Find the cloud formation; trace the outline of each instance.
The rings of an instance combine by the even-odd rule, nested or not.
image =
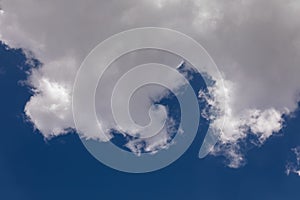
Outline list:
[[[293,152],[295,157],[295,161],[293,162],[288,162],[286,166],[286,174],[289,175],[292,173],[297,174],[299,177],[300,175],[300,146],[293,148],[292,151]]]
[[[32,86],[34,93],[25,108],[25,112],[36,128],[47,138],[66,133],[68,128],[74,128],[71,106],[72,87],[76,73],[83,59],[93,47],[111,35],[130,28],[148,26],[157,26],[171,28],[192,36],[206,48],[217,64],[225,80],[228,108],[224,115],[215,117],[212,126],[221,127],[221,122],[224,116],[227,120],[218,144],[212,154],[227,156],[229,167],[238,167],[244,164],[245,160],[240,148],[239,141],[246,141],[248,134],[254,134],[258,139],[257,146],[261,145],[274,133],[281,129],[283,121],[281,116],[296,110],[299,99],[300,79],[300,26],[299,22],[300,14],[300,2],[296,0],[281,1],[277,0],[269,0],[265,1],[255,0],[244,1],[232,0],[224,2],[212,0],[183,0],[95,1],[79,1],[67,0],[46,2],[35,0],[22,1],[12,0],[3,0],[0,5],[3,10],[0,14],[0,39],[13,48],[24,48],[29,58],[32,55],[43,63],[41,67],[32,69],[27,81]],[[220,88],[216,87],[210,89],[217,98]],[[212,100],[211,105],[218,107],[219,103]]]

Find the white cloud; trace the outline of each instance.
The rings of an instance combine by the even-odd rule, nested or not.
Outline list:
[[[286,166],[286,171],[287,175],[291,175],[289,174],[294,173],[298,175],[299,177],[300,175],[300,146],[297,147],[292,149],[293,152],[296,159],[295,160],[297,161],[293,162],[288,162]]]
[[[224,100],[220,96],[222,88],[218,85],[208,88],[211,95],[207,94],[202,91],[199,92],[199,98],[203,98],[206,100],[208,109],[203,110],[202,116],[203,116],[212,121],[210,126],[216,129],[220,127],[223,127],[220,136],[220,140],[214,148],[212,152],[213,155],[224,155],[228,161],[228,167],[237,168],[245,164],[244,152],[241,150],[240,143],[245,142],[250,134],[254,135],[257,140],[256,145],[259,146],[263,144],[273,133],[281,130],[283,121],[281,112],[273,108],[263,110],[246,108],[238,113],[235,113],[234,106],[235,106],[232,102],[232,95],[234,92],[233,84],[228,81],[225,81],[226,94]],[[223,101],[227,101],[227,108],[224,110],[220,110],[220,105]],[[226,118],[226,123],[223,125],[223,119]]]
[[[297,103],[300,86],[300,41],[300,1],[292,0],[285,1],[273,0],[262,1],[258,0],[241,1],[233,0],[222,2],[211,0],[181,0],[173,1],[165,0],[149,1],[145,0],[133,1],[90,1],[86,2],[69,0],[55,1],[47,1],[29,0],[25,1],[3,0],[1,4],[2,11],[0,17],[0,39],[12,47],[20,47],[31,51],[43,64],[42,68],[32,70],[29,81],[35,92],[31,99],[26,105],[25,111],[36,127],[46,137],[65,133],[67,128],[74,127],[70,105],[73,81],[77,70],[82,60],[94,46],[111,35],[130,28],[144,26],[159,26],[171,28],[187,33],[203,44],[214,59],[219,67],[225,79],[227,93],[228,109],[225,114],[216,118],[212,125],[220,128],[222,118],[226,116],[227,120],[219,142],[213,153],[217,155],[223,154],[228,158],[230,167],[238,167],[245,162],[243,155],[238,143],[246,138],[250,131],[257,136],[259,146],[274,133],[282,128],[282,114],[291,112],[297,108]],[[215,88],[211,88],[217,97],[219,88],[218,83]]]
[[[258,146],[263,144],[272,134],[277,132],[281,130],[283,121],[282,118],[281,113],[273,108],[264,110],[249,109],[237,116],[227,115],[224,116],[229,122],[225,124],[225,125],[221,134],[221,138],[219,142],[214,149],[213,154],[217,155],[221,154],[226,156],[229,162],[229,166],[235,168],[242,166],[245,162],[243,152],[240,148],[240,142],[246,142],[248,134],[253,134],[258,141],[254,144]],[[217,123],[213,123],[213,126],[219,126],[217,119]],[[225,147],[225,152],[223,147]]]
[[[25,106],[25,112],[26,114],[34,124],[37,129],[42,132],[45,137],[49,137],[58,135],[63,134],[67,132],[66,128],[72,127],[72,115],[71,110],[70,91],[65,88],[61,85],[56,82],[51,82],[45,78],[41,78],[35,87],[39,89],[32,89],[36,95],[32,96]]]

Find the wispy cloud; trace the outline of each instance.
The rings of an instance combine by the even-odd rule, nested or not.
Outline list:
[[[286,165],[286,174],[289,175],[292,173],[296,174],[300,176],[300,146],[296,147],[292,149],[291,149],[294,155],[294,159],[293,161],[289,161]]]

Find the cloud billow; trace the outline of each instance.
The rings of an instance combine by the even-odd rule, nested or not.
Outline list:
[[[49,2],[34,0],[23,1],[9,0],[2,0],[0,16],[0,39],[12,48],[23,48],[29,60],[32,55],[42,63],[41,67],[31,69],[28,81],[34,93],[25,106],[25,113],[39,131],[47,138],[67,133],[68,128],[74,128],[71,105],[72,89],[76,73],[83,59],[94,46],[111,35],[127,29],[136,27],[153,26],[172,28],[192,36],[206,48],[217,64],[222,74],[226,88],[226,99],[229,108],[220,115],[216,115],[212,126],[221,127],[222,118],[226,118],[227,122],[224,127],[218,143],[212,154],[227,156],[229,167],[240,167],[246,162],[239,142],[245,140],[249,134],[254,134],[257,139],[257,146],[261,145],[276,132],[280,131],[283,125],[282,114],[289,114],[295,110],[299,101],[300,81],[299,77],[300,71],[300,2],[296,0],[281,1],[277,0],[258,1],[260,0],[240,1],[232,0],[224,2],[204,0],[185,0],[94,1],[84,2],[68,0]],[[219,94],[220,87],[216,86],[209,88],[213,95],[209,102],[210,106],[218,108],[220,102],[215,101]],[[206,96],[200,92],[199,95]]]

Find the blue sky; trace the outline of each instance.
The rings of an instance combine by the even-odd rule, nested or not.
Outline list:
[[[1,125],[0,156],[0,199],[20,199],[24,200],[47,199],[187,199],[229,199],[270,199],[274,200],[289,199],[298,199],[300,195],[300,177],[294,174],[286,175],[285,168],[288,161],[295,159],[291,149],[300,144],[300,112],[296,110],[294,118],[286,117],[284,127],[279,133],[274,135],[260,148],[254,148],[247,152],[247,165],[237,169],[233,169],[226,166],[222,157],[209,156],[201,160],[197,156],[202,137],[199,135],[187,152],[173,164],[161,170],[144,174],[130,174],[116,171],[105,166],[92,157],[84,147],[76,134],[70,134],[56,137],[50,140],[45,141],[43,137],[38,131],[34,131],[31,123],[25,121],[23,110],[26,103],[32,94],[27,86],[23,86],[21,81],[26,79],[26,59],[20,50],[9,50],[2,44],[0,48],[0,66],[3,72],[0,76],[0,85],[2,93],[1,104]]]

